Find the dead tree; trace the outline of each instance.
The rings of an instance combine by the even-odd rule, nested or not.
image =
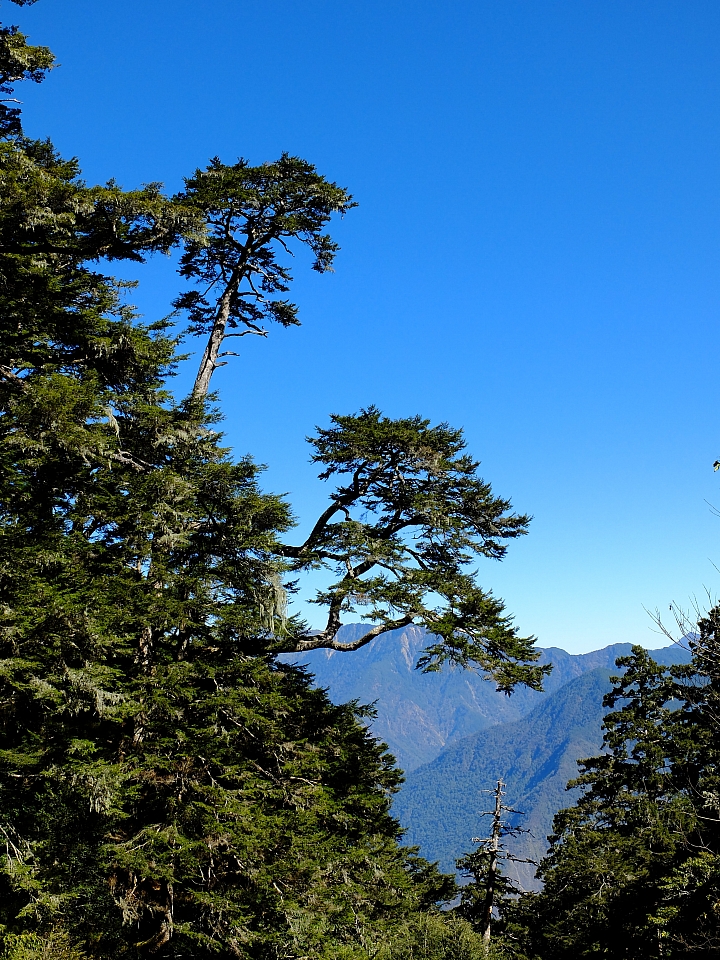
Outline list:
[[[457,860],[457,868],[471,877],[471,883],[463,888],[459,913],[469,920],[479,929],[486,947],[490,943],[493,916],[501,902],[519,891],[514,881],[503,872],[502,864],[506,862],[523,863],[535,863],[529,859],[517,857],[507,849],[504,838],[531,832],[523,827],[512,825],[505,819],[505,814],[514,814],[522,816],[522,812],[503,804],[506,783],[499,778],[493,791],[485,791],[494,795],[494,808],[480,815],[493,817],[489,837],[472,837],[472,842],[480,845],[479,849]]]

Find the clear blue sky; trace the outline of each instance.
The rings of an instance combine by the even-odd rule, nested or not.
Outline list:
[[[720,4],[715,0],[453,0],[361,0],[125,0],[117,5],[88,0],[42,0],[27,10],[4,2],[4,18],[19,22],[35,42],[50,44],[63,64],[43,86],[23,91],[28,132],[51,137],[63,153],[79,156],[89,182],[114,177],[127,187],[159,179],[171,190],[212,155],[260,163],[287,151],[312,161],[324,175],[351,189],[361,205],[334,229],[342,247],[333,276],[311,275],[299,261],[294,291],[304,326],[243,345],[243,355],[217,377],[232,447],[268,464],[267,487],[288,492],[304,524],[325,502],[302,438],[332,412],[351,412],[374,402],[389,416],[421,414],[462,427],[495,490],[535,517],[529,537],[512,545],[503,564],[483,563],[481,581],[505,598],[521,629],[576,653],[619,640],[661,645],[644,610],[685,601],[720,582],[720,525],[706,501],[720,505],[720,483],[711,466],[720,453],[718,378],[720,283]],[[139,270],[142,286],[134,298],[150,319],[163,315],[179,284],[169,260]]]

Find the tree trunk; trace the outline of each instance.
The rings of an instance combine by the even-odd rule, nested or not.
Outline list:
[[[486,887],[482,926],[482,935],[486,948],[490,941],[492,914],[494,904],[496,883],[498,868],[498,857],[500,846],[502,803],[502,781],[498,780],[495,792],[495,807],[493,817],[493,825],[489,848],[490,856]]]
[[[194,399],[203,399],[208,393],[212,375],[217,366],[218,355],[224,338],[230,314],[232,299],[237,290],[239,279],[234,273],[218,303],[217,313],[202,357],[192,393]]]

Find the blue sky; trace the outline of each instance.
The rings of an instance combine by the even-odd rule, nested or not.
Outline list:
[[[158,179],[174,190],[212,155],[261,163],[287,151],[316,163],[320,172],[352,190],[360,205],[333,229],[342,246],[333,275],[313,275],[299,257],[294,292],[304,326],[243,345],[243,355],[217,376],[231,446],[267,464],[266,486],[288,493],[304,526],[325,502],[302,439],[329,415],[376,403],[388,416],[420,414],[465,428],[469,446],[495,490],[535,517],[529,536],[512,545],[504,563],[483,562],[480,581],[504,597],[524,632],[577,653],[620,640],[662,646],[646,612],[718,588],[720,524],[708,504],[720,505],[717,376],[720,294],[720,4],[706,0],[523,0],[394,2],[309,0],[125,0],[121,5],[85,0],[44,0],[21,10],[5,1],[3,13],[56,52],[62,65],[42,86],[22,90],[28,133],[51,137],[63,154],[79,156],[88,182],[115,178],[127,187]],[[149,318],[163,316],[180,285],[171,260],[159,260],[136,271],[142,285],[133,298]]]

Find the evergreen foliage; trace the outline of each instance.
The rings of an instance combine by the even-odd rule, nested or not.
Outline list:
[[[432,641],[419,659],[418,666],[434,672],[447,660],[461,665],[476,664],[507,694],[519,683],[538,690],[551,667],[535,665],[539,655],[532,638],[520,637],[501,601],[479,586],[470,564],[479,557],[502,558],[507,550],[503,541],[525,534],[529,518],[511,513],[510,501],[494,496],[490,486],[477,475],[479,464],[466,454],[462,432],[443,424],[434,426],[420,417],[390,420],[373,406],[354,416],[332,416],[332,425],[311,438],[313,461],[323,466],[320,478],[344,480],[331,495],[329,504],[302,545],[281,548],[294,570],[327,568],[339,578],[315,599],[328,610],[325,630],[297,641],[294,650],[305,651],[324,647],[340,651],[354,651],[382,634],[416,622],[428,628]],[[359,611],[375,625],[353,642],[337,641],[342,613]]]
[[[475,932],[469,923],[451,914],[440,914],[427,913],[416,915],[400,927],[388,941],[382,945],[375,956],[374,960],[499,960],[501,954],[485,945],[480,935]]]
[[[260,489],[258,467],[248,458],[235,463],[225,448],[206,394],[220,342],[234,326],[250,330],[264,317],[294,323],[294,310],[263,295],[286,289],[290,274],[274,260],[276,247],[294,239],[311,246],[319,270],[329,269],[336,246],[322,231],[331,213],[349,208],[350,198],[301,161],[286,157],[266,168],[213,164],[172,199],[156,185],[128,192],[114,183],[90,188],[50,144],[27,139],[9,107],[0,152],[0,824],[5,851],[0,864],[0,934],[7,957],[301,957],[368,958],[407,924],[453,895],[453,882],[404,847],[388,804],[400,780],[382,746],[369,737],[357,705],[334,706],[301,669],[278,662],[274,653],[307,640],[303,627],[284,615],[287,570],[325,562],[315,545],[294,555],[280,540],[293,523],[287,502]],[[499,602],[479,592],[462,568],[474,552],[501,555],[499,539],[522,532],[526,518],[503,518],[509,504],[494,500],[461,450],[460,433],[416,421],[394,424],[371,413],[376,439],[394,437],[389,461],[361,453],[369,481],[357,481],[384,519],[366,528],[349,520],[323,535],[346,555],[394,565],[394,582],[368,586],[374,603],[425,615],[420,596],[445,585],[450,606],[435,622],[451,657],[479,660],[505,689],[541,678],[530,642],[517,639]],[[185,401],[177,402],[168,389],[178,361],[176,339],[164,324],[143,324],[123,302],[123,285],[100,271],[98,261],[134,260],[184,244],[182,271],[192,281],[220,284],[214,304],[204,294],[180,299],[195,329],[213,341],[200,367],[206,377]],[[38,80],[53,58],[10,26],[0,36],[5,92],[19,79]],[[340,451],[351,445],[364,416],[341,423],[344,436],[323,435],[317,455],[328,475],[349,469]],[[407,566],[391,518],[420,527],[418,574]],[[456,646],[467,622],[472,646]]]
[[[222,359],[236,353],[220,350],[226,339],[254,334],[265,336],[264,321],[273,321],[285,326],[298,325],[296,304],[272,295],[289,292],[292,276],[288,268],[278,261],[278,251],[291,252],[288,245],[294,241],[307,246],[313,255],[313,269],[321,273],[330,270],[338,245],[323,231],[333,213],[343,214],[356,205],[347,191],[325,180],[310,163],[284,153],[277,162],[252,168],[244,159],[228,167],[216,157],[205,171],[198,170],[186,182],[186,190],[174,199],[180,206],[198,210],[207,228],[202,236],[186,243],[179,272],[196,286],[176,299],[175,307],[188,313],[190,333],[208,336],[193,391],[195,398],[206,396],[214,370],[228,362]]]
[[[41,81],[54,64],[54,58],[48,47],[28,45],[26,36],[20,32],[16,26],[0,26],[0,136],[21,134],[20,106],[8,106],[19,102],[13,95],[15,84],[22,80]],[[11,0],[18,6],[30,5],[35,0]]]
[[[690,666],[660,668],[640,646],[617,663],[627,669],[605,701],[613,710],[605,719],[605,754],[583,762],[581,775],[571,785],[585,788],[576,805],[557,814],[549,853],[538,872],[545,884],[541,893],[524,898],[516,910],[510,910],[511,922],[525,928],[532,955],[547,958],[606,956],[611,958],[652,957],[715,957],[720,946],[720,793],[717,774],[720,744],[718,723],[720,642],[720,611],[717,607],[699,622],[699,635],[689,641],[693,656]]]

